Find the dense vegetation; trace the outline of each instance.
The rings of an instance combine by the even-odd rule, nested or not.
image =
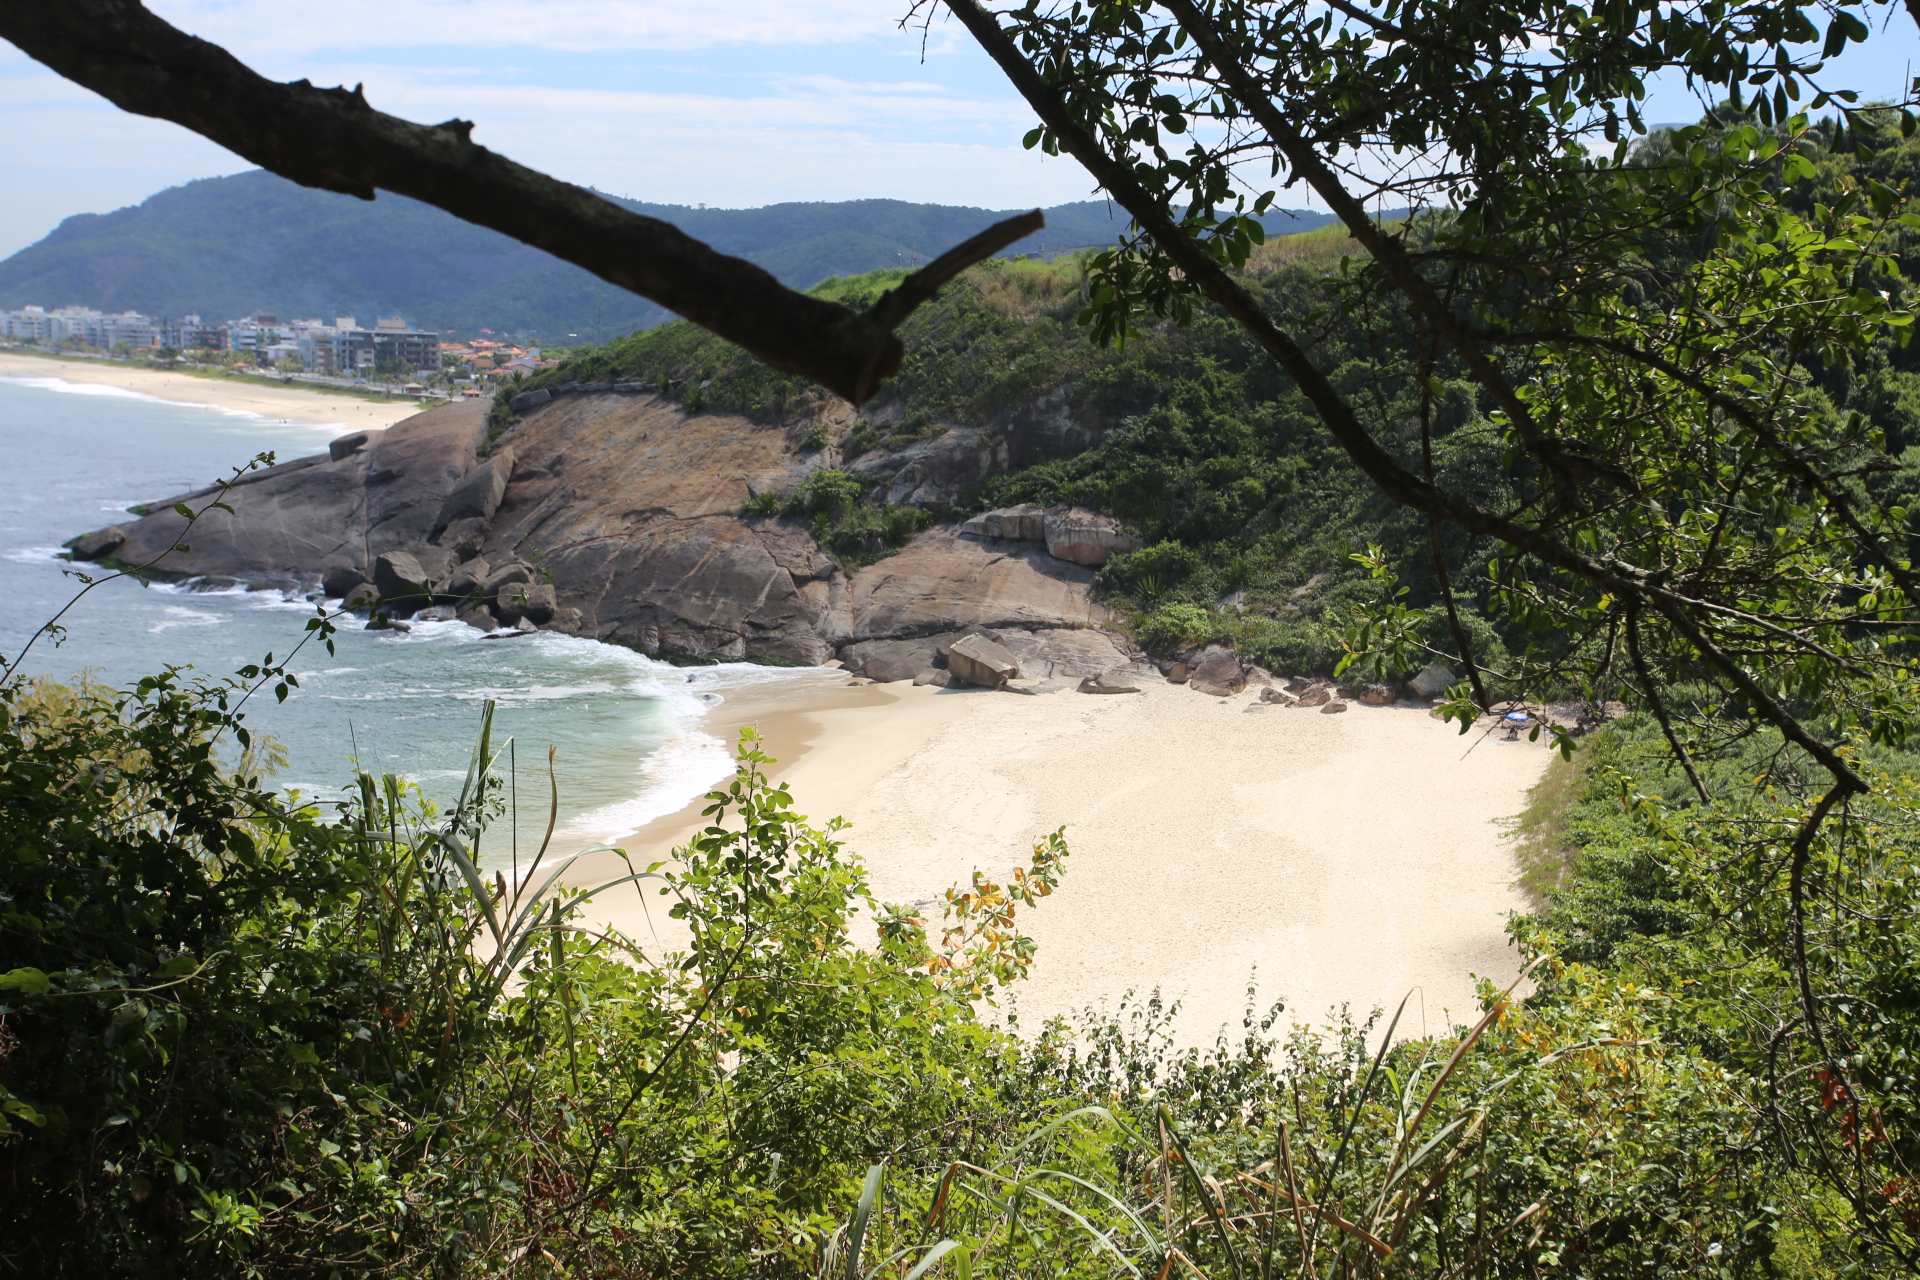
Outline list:
[[[1329,672],[1340,659],[1354,608],[1379,594],[1369,567],[1355,558],[1377,544],[1408,588],[1407,605],[1425,610],[1440,600],[1427,522],[1386,498],[1331,438],[1293,383],[1217,308],[1203,306],[1190,323],[1154,322],[1122,345],[1089,344],[1084,327],[1088,262],[994,261],[973,270],[902,326],[907,361],[885,397],[862,411],[831,457],[841,465],[936,434],[949,425],[1002,428],[1014,412],[1057,401],[1099,441],[1086,451],[996,473],[957,507],[928,514],[950,518],[1015,502],[1077,504],[1124,517],[1150,545],[1105,567],[1098,584],[1110,599],[1136,612],[1141,638],[1160,651],[1210,639],[1232,644],[1273,669]],[[1393,440],[1418,455],[1423,415],[1436,479],[1495,501],[1512,500],[1500,467],[1500,434],[1473,382],[1442,360],[1425,389],[1405,359],[1409,339],[1403,310],[1351,294],[1353,243],[1338,227],[1272,240],[1254,251],[1242,271],[1266,307],[1311,334],[1313,355]],[[581,353],[526,385],[630,378],[662,385],[694,411],[722,411],[799,421],[820,413],[819,393],[691,325],[678,322]],[[1829,418],[1859,413],[1885,434],[1885,448],[1868,484],[1891,507],[1920,502],[1920,349],[1886,337],[1856,359],[1805,362],[1808,401]],[[1920,147],[1890,115],[1835,135],[1832,121],[1816,127],[1813,176],[1784,189],[1787,205],[1808,214],[1840,203],[1845,186],[1864,179],[1903,189],[1920,181]],[[1496,545],[1452,527],[1440,530],[1441,551],[1459,588],[1459,613],[1486,667],[1498,673],[1530,637],[1494,604]],[[826,282],[814,291],[856,305],[869,304],[905,273],[884,271]],[[1897,232],[1883,284],[1895,300],[1904,299],[1916,232]],[[1450,645],[1437,613],[1418,638],[1439,651]],[[856,563],[883,550],[884,543],[846,541]],[[1644,148],[1655,157],[1670,145],[1658,134]],[[785,509],[768,497],[757,510]],[[799,515],[805,494],[786,502]]]

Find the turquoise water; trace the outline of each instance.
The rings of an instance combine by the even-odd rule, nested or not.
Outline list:
[[[459,791],[485,699],[497,699],[496,734],[514,737],[520,810],[516,828],[522,851],[537,844],[547,816],[546,750],[554,747],[560,788],[559,848],[612,839],[679,807],[728,773],[728,747],[702,728],[702,715],[743,687],[808,678],[744,664],[682,670],[615,647],[558,635],[489,642],[463,623],[419,623],[411,633],[342,631],[331,656],[315,642],[292,662],[301,686],[281,705],[266,691],[248,704],[248,725],[281,741],[291,761],[274,781],[322,798],[337,795],[356,767],[406,776],[443,801]],[[260,452],[273,449],[282,461],[317,452],[344,428],[285,423],[45,379],[0,379],[0,655],[12,661],[35,629],[79,589],[57,552],[67,538],[126,518],[126,507],[202,486]],[[118,686],[170,665],[215,678],[299,644],[314,604],[278,591],[195,590],[192,584],[142,586],[126,579],[98,588],[65,617],[68,634],[57,647],[43,639],[29,652],[22,669],[66,679],[83,668]]]

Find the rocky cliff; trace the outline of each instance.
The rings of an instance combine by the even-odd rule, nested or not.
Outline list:
[[[991,631],[1019,658],[1026,675],[1076,677],[1122,667],[1139,655],[1125,638],[1102,628],[1107,612],[1090,598],[1091,567],[1125,536],[1088,512],[1009,513],[1004,520],[932,527],[885,560],[850,570],[828,557],[801,520],[740,514],[753,494],[794,490],[824,457],[797,453],[798,431],[727,414],[687,416],[677,404],[640,391],[572,393],[530,408],[482,459],[486,408],[477,402],[431,409],[384,431],[343,437],[324,455],[293,461],[247,477],[185,537],[174,502],[202,507],[214,491],[169,497],[141,519],[75,539],[74,555],[140,565],[156,559],[170,575],[226,577],[268,586],[309,586],[401,616],[438,603],[483,628],[543,626],[668,656],[823,663],[833,658],[877,679],[941,678],[950,644],[970,632]],[[994,464],[995,441],[957,430],[897,456],[860,460],[878,498],[948,494]]]

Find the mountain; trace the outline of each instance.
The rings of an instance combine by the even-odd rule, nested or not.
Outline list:
[[[185,184],[113,213],[70,216],[42,240],[0,262],[0,307],[81,305],[167,316],[198,313],[212,322],[263,311],[283,317],[398,314],[421,326],[472,335],[482,327],[562,342],[613,336],[671,319],[667,311],[542,252],[411,199],[383,193],[375,203],[310,189],[258,170]],[[633,210],[673,223],[724,252],[754,260],[791,286],[806,288],[827,277],[922,262],[1012,212],[877,199],[834,203],[785,203],[753,209],[708,209],[620,200]],[[1050,207],[1047,230],[1007,251],[1028,254],[1112,243],[1127,221],[1103,200]],[[1274,233],[1311,230],[1332,220],[1326,214],[1279,210],[1265,220]]]

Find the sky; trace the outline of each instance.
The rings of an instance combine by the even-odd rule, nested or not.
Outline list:
[[[223,45],[265,76],[325,85],[362,83],[373,106],[416,121],[474,120],[476,141],[571,182],[646,201],[727,207],[879,197],[1004,209],[1092,198],[1092,182],[1073,161],[1022,150],[1018,142],[1034,119],[997,70],[949,18],[923,33],[897,26],[910,0],[362,0],[148,0],[151,8],[176,26]],[[0,42],[0,109],[9,121],[4,154],[8,198],[0,201],[0,258],[38,239],[71,214],[116,209],[188,180],[243,171],[248,163],[178,126],[126,114]],[[1879,97],[1896,97],[1920,51],[1912,22],[1895,7],[1884,30],[1830,69],[1837,80]],[[1656,123],[1696,120],[1699,107],[1677,82],[1655,87],[1645,117]]]
[[[995,208],[1031,207],[1092,198],[1092,183],[1074,162],[1020,149],[1032,117],[998,72],[951,21],[934,23],[923,59],[921,34],[897,28],[909,0],[391,0],[149,0],[149,7],[177,27],[221,44],[266,77],[325,85],[362,83],[373,107],[420,122],[473,119],[475,141],[563,179],[639,200],[727,207],[877,197]],[[0,200],[0,258],[42,237],[69,214],[112,210],[191,179],[240,172],[248,163],[178,126],[123,113],[0,41],[0,109],[10,121],[4,153],[10,199]]]

